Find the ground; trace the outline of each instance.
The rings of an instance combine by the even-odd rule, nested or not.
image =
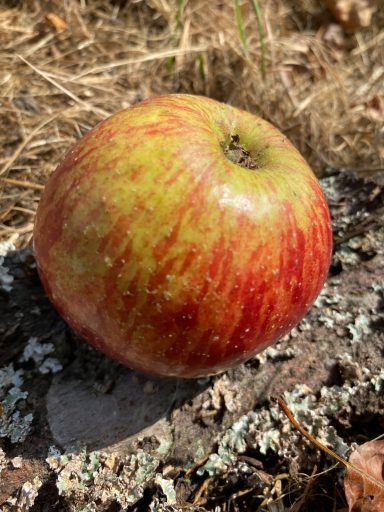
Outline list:
[[[383,152],[384,88],[383,13],[371,1],[348,2],[359,6],[358,13],[336,13],[334,2],[291,1],[261,2],[261,31],[250,2],[167,1],[92,2],[69,0],[65,2],[4,2],[0,16],[3,46],[0,52],[1,113],[0,140],[4,149],[0,163],[1,196],[0,233],[0,509],[6,511],[102,511],[190,510],[290,512],[347,510],[343,486],[343,469],[301,437],[270,397],[282,396],[301,425],[345,458],[353,446],[382,435],[384,427],[384,207]],[[291,138],[319,175],[331,209],[334,235],[334,254],[326,285],[305,319],[284,339],[235,370],[207,379],[193,380],[157,379],[132,372],[91,349],[59,318],[46,298],[38,278],[31,248],[33,218],[42,188],[65,150],[80,136],[112,112],[152,94],[182,92],[204,94],[265,116]],[[240,5],[240,21],[233,8]]]

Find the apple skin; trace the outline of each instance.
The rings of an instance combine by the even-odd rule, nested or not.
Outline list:
[[[169,95],[152,98],[113,115],[90,131],[69,151],[48,182],[38,208],[34,231],[34,250],[40,276],[48,296],[64,319],[93,346],[129,367],[149,373],[189,378],[218,373],[247,360],[288,332],[304,316],[322,288],[329,268],[332,245],[330,214],[319,183],[301,155],[275,127],[254,115],[204,97],[185,95]],[[224,154],[223,147],[234,134],[240,136],[240,141],[257,163],[257,168],[251,170],[234,163]]]

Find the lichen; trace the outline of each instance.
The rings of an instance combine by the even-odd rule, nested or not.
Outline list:
[[[197,474],[201,476],[206,472],[211,476],[224,473],[235,461],[235,454],[243,452],[246,448],[245,436],[248,431],[249,421],[249,416],[244,414],[238,421],[234,423],[232,427],[225,432],[219,443],[218,450],[217,452],[210,455],[206,463],[197,470]]]
[[[375,282],[371,284],[371,288],[378,294],[382,297],[384,297],[384,284],[381,282]]]
[[[317,317],[318,322],[328,328],[333,330],[338,326],[343,326],[353,321],[353,315],[348,311],[340,310],[339,304],[343,302],[343,297],[338,293],[334,292],[335,281],[331,284],[325,284],[322,290],[314,303],[314,307],[320,309],[321,313]]]
[[[380,393],[384,391],[384,370],[383,368],[379,371],[381,372],[377,375],[372,377],[370,382],[373,386],[375,391],[378,393]]]
[[[369,335],[371,333],[370,324],[370,320],[366,313],[363,309],[359,309],[359,311],[355,318],[353,323],[347,325],[347,330],[351,333],[352,337],[352,343],[356,343],[361,341],[365,335]]]
[[[159,485],[166,498],[168,506],[169,505],[174,505],[176,502],[176,493],[173,481],[169,479],[163,478],[161,473],[157,473],[155,477],[155,484]]]
[[[14,469],[18,469],[22,467],[23,463],[23,461],[22,457],[18,456],[17,456],[11,459],[12,468],[13,467]]]
[[[209,457],[206,463],[200,467],[197,471],[197,475],[201,476],[206,473],[210,476],[218,475],[225,473],[228,469],[228,465],[222,458],[219,454],[213,452]],[[232,460],[229,461],[232,463]]]
[[[23,383],[22,374],[23,376],[23,370],[19,369],[20,370],[14,370],[13,364],[0,368],[0,392],[5,389],[11,386],[20,388]]]
[[[7,466],[7,460],[6,455],[2,448],[0,448],[0,474]]]
[[[11,364],[0,369],[0,409],[2,413],[0,416],[0,437],[7,437],[12,443],[23,442],[28,434],[34,416],[30,413],[24,416],[17,409],[18,402],[27,398],[28,394],[26,391],[22,391],[21,387],[23,383],[23,371],[20,369],[15,371],[13,365]]]
[[[12,283],[14,279],[12,275],[9,272],[9,268],[4,265],[5,256],[6,256],[8,252],[15,250],[15,245],[10,241],[0,242],[0,289],[1,289],[7,292],[12,292]]]
[[[70,498],[71,502],[81,503],[91,508],[95,502],[100,502],[105,506],[117,501],[124,508],[137,502],[143,495],[146,486],[149,481],[154,481],[159,463],[159,459],[141,450],[121,458],[118,454],[107,454],[95,451],[87,453],[85,449],[77,453],[67,453],[61,454],[55,447],[51,447],[46,460],[49,466],[57,475],[57,487],[60,495]],[[171,492],[169,485],[166,492]]]
[[[205,473],[211,476],[221,476],[235,466],[238,454],[245,453],[248,449],[257,450],[265,456],[269,451],[274,452],[288,460],[301,459],[308,462],[308,454],[303,447],[302,443],[303,439],[300,433],[296,431],[289,421],[281,412],[278,406],[274,404],[250,412],[243,416],[228,429],[219,439],[216,453],[211,454],[205,464],[198,469],[197,474],[201,476]],[[384,370],[375,376],[368,376],[368,370],[364,368],[350,380],[346,380],[342,386],[322,387],[318,398],[307,385],[296,385],[290,390],[283,394],[284,400],[299,423],[310,433],[342,456],[346,457],[349,447],[339,435],[331,423],[331,417],[339,415],[344,411],[351,413],[351,398],[359,393],[368,393],[372,391],[381,392],[384,387]],[[348,356],[348,364],[353,364],[352,358]]]
[[[42,374],[52,373],[56,373],[62,370],[62,365],[56,358],[50,357],[46,357],[50,354],[54,352],[55,348],[52,343],[40,343],[36,337],[30,337],[25,347],[22,355],[20,359],[21,362],[25,362],[31,360],[36,364],[38,371]]]
[[[17,496],[12,498],[8,499],[6,503],[12,506],[14,511],[15,510],[18,512],[27,512],[34,504],[36,497],[38,496],[39,490],[42,485],[42,481],[37,477],[35,477],[32,482],[26,481],[22,486]]]
[[[227,374],[225,374],[215,380],[213,386],[208,391],[209,398],[203,402],[202,409],[206,411],[219,411],[224,406],[226,410],[233,413],[238,411],[240,406],[237,396],[239,391],[236,383],[233,382],[229,379]]]
[[[156,452],[157,453],[160,455],[166,455],[169,451],[172,445],[172,440],[168,438],[160,438],[159,442],[160,442],[159,446],[157,447]]]
[[[273,346],[267,348],[255,356],[255,358],[261,365],[264,364],[269,360],[274,361],[280,359],[288,359],[293,358],[296,352],[295,348],[291,346],[282,349],[281,343],[278,342]],[[294,328],[282,341],[291,337],[295,337],[296,332]]]

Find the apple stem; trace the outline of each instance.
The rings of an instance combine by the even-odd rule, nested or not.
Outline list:
[[[258,167],[256,160],[252,157],[250,153],[240,141],[240,137],[238,134],[230,135],[230,141],[222,144],[223,151],[226,157],[232,162],[245,168],[252,170],[257,169]]]

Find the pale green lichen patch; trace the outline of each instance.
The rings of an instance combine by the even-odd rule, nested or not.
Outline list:
[[[296,352],[295,347],[291,346],[287,347],[283,349],[281,343],[277,342],[274,346],[270,346],[260,353],[255,356],[255,359],[261,364],[265,364],[268,360],[272,361],[284,359],[289,359],[295,356]],[[286,338],[295,337],[296,333],[296,330],[287,335]]]
[[[6,292],[10,292],[12,289],[12,285],[14,278],[9,272],[9,268],[4,265],[4,258],[8,252],[15,250],[15,247],[12,242],[2,242],[0,245],[0,288]]]
[[[172,443],[171,439],[167,438],[162,438],[158,441],[160,441],[160,443],[156,451],[159,455],[166,455],[169,451],[172,445]]]
[[[2,448],[0,448],[0,479],[1,477],[1,473],[7,466],[7,460],[6,455]]]
[[[55,349],[54,345],[51,343],[42,343],[35,337],[30,337],[25,347],[19,362],[26,362],[32,360],[35,364],[41,374],[54,373],[61,371],[63,367],[59,360],[48,355],[53,353]]]
[[[360,310],[360,311],[354,319],[353,323],[347,325],[347,328],[352,336],[351,343],[356,343],[360,341],[365,335],[369,335],[371,332],[370,323],[370,319],[364,310]]]
[[[87,453],[85,449],[77,453],[61,454],[55,447],[51,447],[46,461],[51,469],[57,474],[57,487],[60,495],[69,498],[75,503],[85,504],[89,507],[96,506],[96,502],[100,502],[105,506],[116,501],[121,507],[126,507],[135,503],[142,497],[147,483],[154,480],[160,460],[142,450],[124,457],[120,457],[116,454],[107,454],[100,452]],[[169,485],[166,489],[168,493],[172,494]],[[165,486],[166,482],[162,482]]]
[[[219,412],[224,405],[226,410],[232,413],[238,412],[241,405],[239,402],[238,397],[240,391],[235,383],[229,379],[227,374],[224,374],[215,380],[212,387],[208,391],[209,396],[202,404],[202,417],[209,415],[213,412]]]
[[[166,498],[167,502],[168,505],[172,505],[176,504],[176,493],[173,481],[169,479],[163,478],[161,473],[157,473],[155,479],[155,484],[159,485]]]
[[[19,402],[26,399],[28,395],[27,391],[22,391],[21,387],[23,383],[23,370],[14,370],[13,364],[11,364],[0,369],[0,404],[2,413],[0,416],[0,437],[7,437],[13,443],[24,441],[29,431],[33,418],[33,414],[22,415],[17,408]]]
[[[367,311],[367,307],[354,307],[346,311],[347,297],[343,297],[340,293],[335,293],[335,288],[339,283],[339,279],[334,279],[333,281],[326,284],[314,304],[315,308],[319,309],[320,313],[317,317],[317,321],[328,329],[334,331],[342,337],[345,333],[349,338],[352,344],[360,342],[372,334],[371,324],[372,320],[372,313],[376,312],[372,309]],[[367,302],[371,291],[367,288],[366,292]]]
[[[338,326],[344,326],[352,322],[353,322],[353,316],[349,311],[345,311],[338,305],[342,302],[343,298],[340,294],[334,292],[335,281],[331,284],[325,284],[321,292],[315,302],[314,307],[318,308],[321,312],[317,320],[326,327],[333,330]]]
[[[379,375],[377,375],[371,378],[371,382],[373,385],[376,392],[383,392],[384,390],[384,368],[382,368]]]
[[[243,415],[238,421],[234,423],[232,427],[225,432],[219,443],[217,452],[210,455],[206,463],[202,467],[198,469],[197,474],[202,475],[206,472],[211,476],[224,473],[236,460],[236,454],[244,452],[247,446],[245,440],[245,436],[249,431],[249,426],[251,419],[249,415]]]

